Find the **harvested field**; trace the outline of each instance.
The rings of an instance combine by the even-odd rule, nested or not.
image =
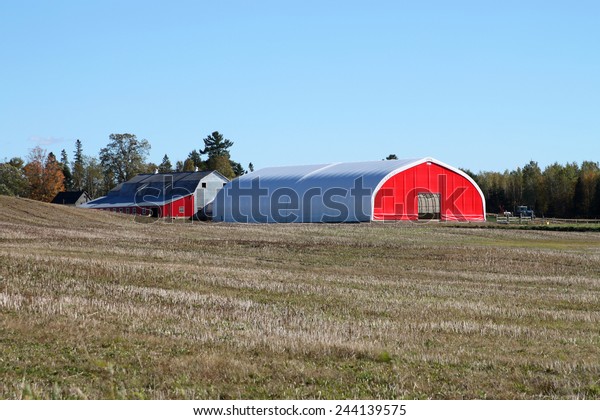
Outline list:
[[[206,223],[137,223],[129,216],[71,208],[0,196],[0,398],[124,398],[128,399],[381,398],[511,398],[600,398],[600,233],[446,227],[441,224],[268,225],[233,225]]]

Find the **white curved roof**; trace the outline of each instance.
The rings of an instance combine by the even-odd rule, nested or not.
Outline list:
[[[342,180],[352,181],[361,176],[366,179],[370,187],[375,188],[380,180],[391,172],[398,170],[403,170],[421,163],[428,159],[405,159],[401,160],[392,160],[325,164],[290,166],[274,167],[264,168],[245,175],[240,179],[246,182],[260,177],[261,181],[267,181],[271,183],[281,183],[282,185],[289,186],[291,182],[301,184],[311,184],[315,181],[321,182],[325,180],[335,180],[335,185],[340,186],[339,182]]]
[[[216,197],[213,207],[213,219],[217,221],[236,222],[242,221],[257,222],[289,221],[306,222],[339,221],[344,222],[371,221],[375,193],[391,176],[408,169],[426,162],[432,162],[461,174],[477,185],[468,175],[457,169],[430,157],[424,158],[309,165],[274,167],[264,168],[242,176],[226,184]],[[285,202],[289,194],[298,194],[298,204],[291,198],[290,209],[302,209],[294,212],[290,210],[289,215],[296,220],[275,220],[272,213],[273,194],[283,195],[278,203]],[[354,199],[349,192],[357,187],[357,179],[361,183],[360,188],[371,191],[367,195],[359,197],[361,202],[348,204],[348,199]],[[345,203],[348,210],[347,214],[342,214],[330,205],[332,201],[336,203]],[[323,202],[323,195],[315,195],[315,189],[330,193],[329,202]],[[286,208],[279,206],[279,215],[286,215]],[[246,220],[239,220],[240,215],[249,218]],[[257,192],[257,187],[264,190]],[[309,212],[304,206],[310,207]]]

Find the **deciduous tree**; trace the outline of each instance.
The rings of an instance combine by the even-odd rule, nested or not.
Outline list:
[[[28,182],[23,170],[23,161],[19,158],[13,158],[7,163],[0,164],[0,195],[21,196],[28,196]]]
[[[235,174],[232,167],[228,156],[224,155],[215,156],[209,159],[209,170],[216,170],[224,176],[230,179],[235,178]]]
[[[596,185],[594,203],[592,209],[592,217],[596,218],[600,218],[600,181],[599,179]]]
[[[109,137],[110,141],[106,147],[100,150],[100,162],[107,178],[113,177],[113,183],[117,184],[128,180],[137,174],[144,171],[146,165],[145,161],[151,147],[147,140],[138,140],[134,134],[125,133],[121,134],[111,134]]]
[[[82,189],[83,189],[93,198],[95,198],[106,194],[110,190],[109,185],[105,185],[104,180],[105,179],[102,167],[97,158],[90,156],[83,156],[83,166],[85,169]]]
[[[42,149],[39,146],[31,150],[27,164],[24,168],[24,172],[29,182],[30,188],[30,198],[41,201],[49,202],[55,197],[57,193],[64,190],[64,176],[54,154],[50,152],[46,157],[46,151]]]
[[[186,159],[183,165],[182,171],[185,172],[189,172],[194,171],[197,166],[195,166],[194,162],[191,158],[187,158],[189,159]]]
[[[547,210],[547,205],[543,188],[543,175],[538,163],[534,161],[530,161],[527,165],[524,166],[522,172],[523,194],[523,201],[522,205],[526,205],[533,208],[539,214],[545,214]]]
[[[587,218],[593,216],[594,210],[595,197],[597,185],[600,179],[600,169],[596,162],[584,161],[581,166],[575,187],[574,197],[575,211],[575,216]]]

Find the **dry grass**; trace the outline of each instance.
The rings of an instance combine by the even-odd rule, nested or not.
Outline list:
[[[0,398],[600,398],[600,234],[596,232],[557,232],[448,228],[438,225],[222,225],[202,223],[134,223],[130,217],[0,197]]]

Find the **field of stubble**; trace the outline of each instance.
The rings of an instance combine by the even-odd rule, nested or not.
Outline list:
[[[600,233],[552,232],[455,228],[438,225],[234,225],[203,223],[135,223],[131,217],[44,204],[0,196],[0,398],[184,399],[425,398],[561,398],[600,398]]]

